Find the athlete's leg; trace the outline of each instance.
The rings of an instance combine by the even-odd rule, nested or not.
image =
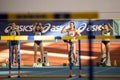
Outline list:
[[[15,49],[15,45],[12,45],[12,66],[15,66],[16,62],[16,58]]]
[[[34,42],[34,63],[36,63],[37,55],[37,43]]]
[[[41,56],[40,54],[41,58],[41,61],[43,64],[44,60],[44,52],[43,43],[41,41],[39,46],[40,48],[40,52]]]
[[[106,44],[106,64],[107,66],[111,66],[110,55],[110,42]]]
[[[15,48],[13,44],[12,46],[12,63],[16,62],[15,61]]]
[[[69,61],[69,57],[70,47],[69,43],[67,43],[67,47],[68,59]]]
[[[101,59],[101,63],[105,62],[106,58],[106,54],[105,45],[102,41],[101,44],[101,54],[102,52],[101,57],[100,61]]]
[[[76,43],[74,41],[72,45],[72,49],[73,53],[72,51],[73,55],[73,57],[75,64],[77,62],[76,51]]]
[[[15,62],[18,63],[18,45],[14,45],[15,51]]]

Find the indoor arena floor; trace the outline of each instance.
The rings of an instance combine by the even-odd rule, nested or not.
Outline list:
[[[46,67],[38,68],[26,67],[28,66],[32,66],[34,59],[34,51],[33,47],[34,43],[32,42],[21,42],[21,51],[20,49],[21,55],[21,60],[23,64],[24,67],[21,68],[21,74],[28,75],[33,75],[31,74],[40,75],[44,75],[48,74],[52,75],[61,74],[69,74],[69,67],[67,66],[62,66],[64,62],[65,63],[66,63],[68,59],[67,46],[67,44],[63,42],[47,42],[43,43],[44,45],[44,50],[48,52],[48,58],[50,66]],[[87,42],[82,42],[81,45],[81,54],[82,54],[81,58],[82,66],[82,70],[84,74],[88,74],[88,62],[89,58],[88,53],[89,53],[88,44]],[[117,63],[117,66],[120,66],[120,57],[119,59],[120,53],[120,44],[119,40],[116,42],[112,41],[111,44],[110,48],[110,52],[111,62],[112,66],[114,66],[114,62],[116,59]],[[119,67],[94,67],[94,72],[94,74],[100,74],[104,75],[108,74],[113,75],[120,75],[120,69]],[[3,63],[5,63],[9,56],[9,51],[8,47],[6,43],[1,41],[0,44],[0,66]],[[92,45],[93,57],[92,55],[93,65],[95,66],[96,62],[98,62],[99,58],[101,54],[100,51],[101,51],[100,46],[100,41],[96,41],[98,42],[91,42],[94,44]],[[53,78],[47,79],[49,78],[33,79],[34,78],[25,79],[23,78],[22,80],[31,80],[29,79],[38,80],[89,80],[86,78],[78,78],[78,67],[73,67],[73,74],[76,74],[76,77],[72,78]],[[6,68],[0,68],[0,75],[7,75],[8,73],[8,69]],[[96,78],[93,80],[120,80],[120,79],[104,78],[106,79]],[[13,74],[16,75],[17,73],[17,68],[13,68]],[[9,80],[20,80],[22,79],[16,78],[9,79]],[[8,80],[8,79],[1,79],[2,80]],[[76,45],[78,51],[78,47],[76,43]],[[38,51],[38,57],[40,56]]]
[[[54,65],[60,66],[64,63],[68,62],[68,55],[67,48],[67,44],[63,42],[43,42],[44,47],[44,51],[47,51],[48,55],[48,59],[49,63],[51,66],[56,66]],[[33,48],[34,43],[33,41],[29,41],[27,42],[21,42],[21,51],[20,49],[21,59],[22,63],[24,63],[24,66],[31,66],[33,64],[34,58],[34,46]],[[117,65],[120,66],[120,57],[119,59],[120,53],[120,44],[119,40],[117,41],[111,41],[110,46],[110,54],[111,62],[112,66],[114,66],[114,62],[115,60],[117,61]],[[88,47],[89,47],[88,42],[81,42],[81,62],[83,66],[88,66],[89,55],[88,57],[89,50]],[[98,63],[100,56],[101,58],[101,50],[100,45],[101,47],[100,41],[95,41],[97,42],[92,42],[92,50],[93,55],[92,57],[93,63],[95,66],[97,61]],[[7,43],[1,41],[0,44],[0,65],[5,62],[6,62],[6,58],[7,60],[9,56],[9,50],[7,44]],[[37,56],[38,57],[40,56],[40,52],[38,51]],[[78,51],[78,44],[76,44],[77,49]],[[39,48],[37,49],[39,50]]]
[[[41,75],[39,76],[44,75],[59,75],[57,74],[64,75],[69,74],[69,67],[67,66],[50,66],[48,67],[35,68],[29,67],[22,67],[21,70],[21,75]],[[1,80],[22,80],[20,79],[25,80],[90,80],[87,78],[79,78],[78,76],[78,72],[79,68],[77,67],[73,67],[73,74],[77,75],[76,76],[72,78],[16,78],[0,79]],[[102,75],[120,75],[120,67],[95,67],[94,66],[93,71],[94,69],[93,74]],[[0,75],[8,75],[8,68],[0,68]],[[113,78],[94,78],[94,80],[120,80],[120,78],[115,78],[117,79]],[[82,70],[83,74],[88,74],[89,76],[88,72],[89,68],[85,66],[82,66]],[[13,75],[17,75],[18,71],[17,73],[17,68],[12,68],[12,73]]]

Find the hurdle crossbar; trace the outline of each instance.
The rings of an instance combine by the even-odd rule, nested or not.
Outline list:
[[[0,36],[0,40],[70,40],[74,38],[73,36]],[[112,39],[120,39],[120,36],[89,36],[91,37],[87,36],[76,36],[75,38],[79,40],[84,39],[90,39],[88,38],[95,39],[103,39],[107,38]]]
[[[93,39],[103,39],[107,38],[112,39],[120,39],[120,36],[103,36],[100,35],[96,36],[76,36],[76,39],[80,40],[81,39],[90,39],[88,38]]]

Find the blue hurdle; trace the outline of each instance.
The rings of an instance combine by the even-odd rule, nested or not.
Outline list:
[[[0,78],[12,78],[10,77],[14,78],[12,77],[23,78],[66,78],[75,77],[75,74],[72,74],[72,65],[73,67],[72,60],[72,55],[71,57],[72,53],[72,42],[71,41],[69,42],[70,46],[69,58],[70,66],[69,64],[70,70],[69,75],[21,75],[20,68],[21,70],[20,63],[20,40],[18,40],[18,75],[16,76],[12,75],[11,67],[12,57],[12,48],[11,41],[9,41],[9,76],[0,76]],[[33,36],[28,37],[29,40],[33,40],[34,39]],[[60,39],[60,37],[57,37],[57,39]],[[15,37],[14,39],[16,39]]]

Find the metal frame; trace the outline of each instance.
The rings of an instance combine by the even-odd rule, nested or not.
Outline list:
[[[70,45],[69,59],[70,65],[69,64],[70,70],[68,75],[53,75],[55,74],[51,75],[23,75],[19,72],[21,72],[20,67],[20,41],[18,41],[18,75],[12,75],[11,65],[12,59],[12,50],[11,41],[9,41],[9,76],[0,76],[0,78],[69,78],[77,76],[74,74],[72,74],[72,65],[73,67],[72,60],[72,44],[71,39],[69,43]],[[15,38],[14,37],[14,39],[15,39]]]

